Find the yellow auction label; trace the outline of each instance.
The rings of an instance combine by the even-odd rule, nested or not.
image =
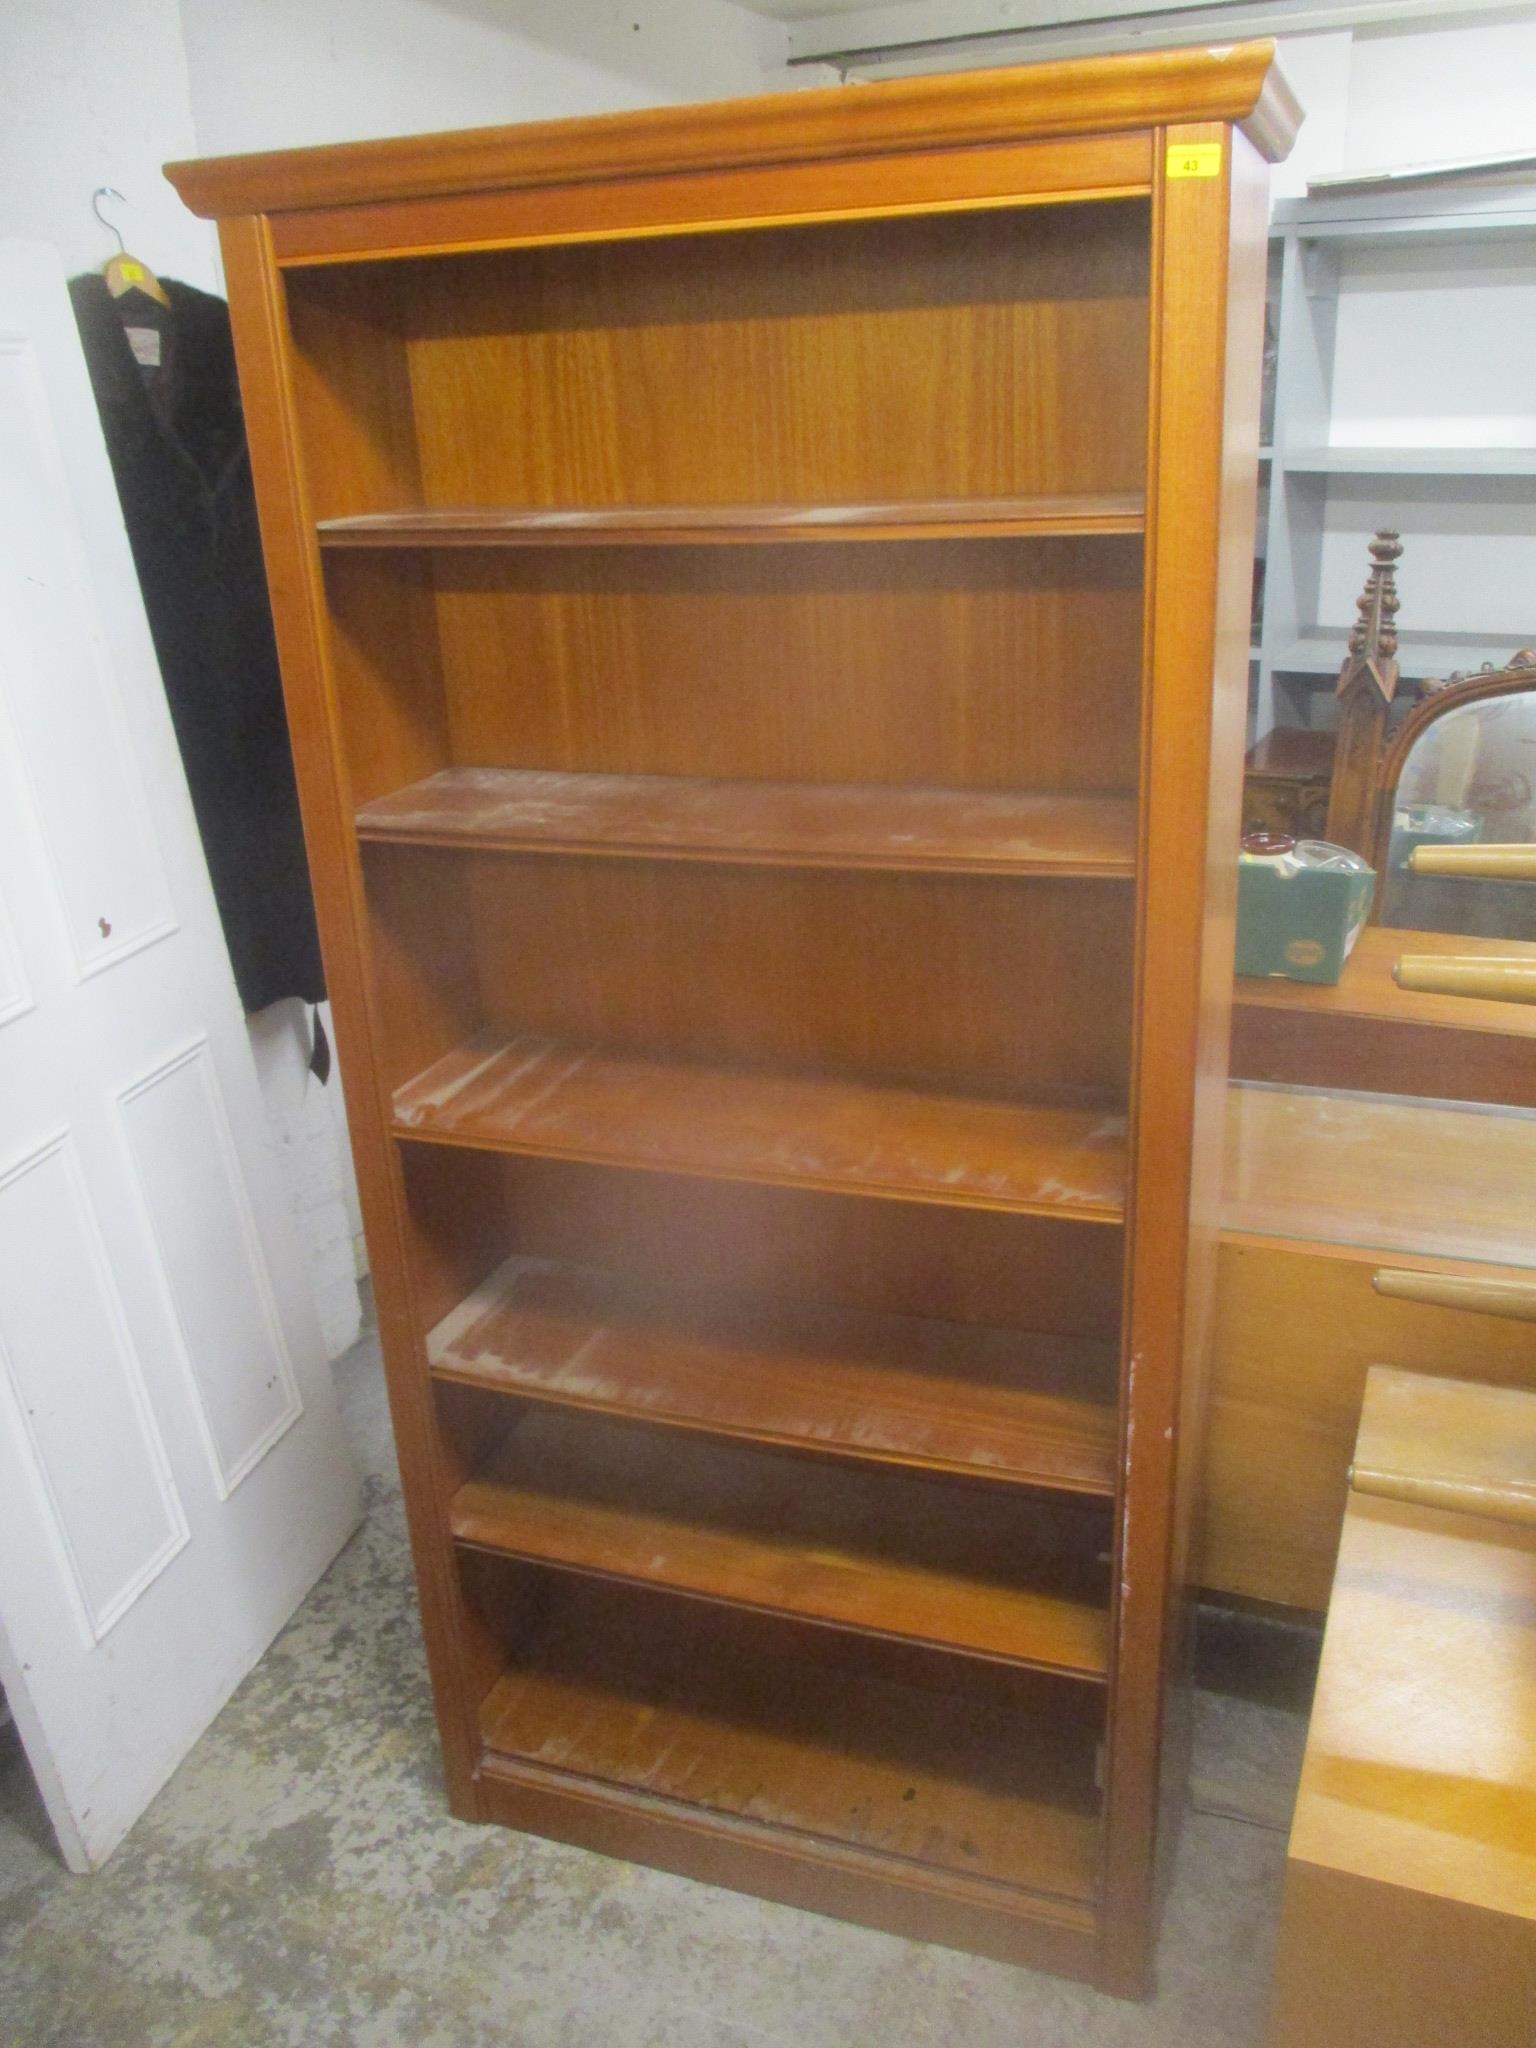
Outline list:
[[[1222,144],[1218,142],[1207,142],[1168,147],[1166,158],[1166,175],[1168,179],[1199,178],[1213,178],[1220,174],[1222,162]]]

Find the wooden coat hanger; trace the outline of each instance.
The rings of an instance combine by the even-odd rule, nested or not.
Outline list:
[[[143,292],[169,310],[170,298],[152,269],[127,251],[121,231],[101,213],[99,202],[104,196],[126,203],[124,196],[114,188],[98,187],[92,197],[92,210],[99,222],[114,235],[118,243],[118,252],[103,265],[103,273],[109,292],[114,299],[120,299],[133,289]]]

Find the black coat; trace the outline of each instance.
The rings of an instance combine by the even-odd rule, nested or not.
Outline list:
[[[170,313],[137,292],[115,301],[99,274],[76,278],[69,287],[241,1001],[252,1012],[288,996],[320,1001],[324,985],[226,304],[174,279],[164,281]],[[162,328],[165,364],[157,374],[141,370],[128,341],[128,324]]]

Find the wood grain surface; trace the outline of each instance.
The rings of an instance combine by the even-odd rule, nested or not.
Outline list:
[[[468,1041],[395,1093],[393,1124],[402,1138],[767,1183],[825,1187],[906,1199],[1062,1215],[1092,1226],[1119,1221],[1123,1204],[1125,1127],[1123,1115],[929,1094],[850,1081],[820,1080],[630,1058],[544,1038],[485,1032]]]
[[[456,1541],[494,1553],[880,1635],[916,1641],[1098,1682],[1107,1676],[1106,1517],[1085,1507],[1047,1512],[1021,1495],[915,1477],[834,1468],[823,1461],[763,1454],[732,1445],[534,1408],[455,1495],[450,1519]]]
[[[597,1272],[516,1257],[504,1263],[433,1329],[426,1342],[429,1364],[442,1377],[586,1410],[875,1461],[1113,1497],[1117,1456],[1112,1347],[1102,1342],[708,1292],[679,1293]]]
[[[1240,121],[1271,160],[1286,155],[1302,112],[1273,61],[1273,43],[1251,42],[1219,48],[1176,50],[1105,60],[1049,64],[702,105],[179,163],[167,171],[191,210],[209,216],[270,212],[471,190],[574,181],[593,185],[674,170],[889,154],[903,149],[988,146],[1032,135],[1094,134],[1178,119]]]
[[[684,1604],[617,1598],[610,1588],[568,1577],[550,1588],[548,1617],[481,1708],[487,1747],[494,1754],[770,1826],[785,1827],[870,1852],[1079,1903],[1092,1897],[1097,1829],[1092,1777],[1095,1718],[1058,1700],[968,1695],[960,1666],[930,1667],[923,1683],[810,1656],[802,1644],[755,1620],[724,1632],[717,1617]],[[1033,1709],[1040,1726],[1028,1744],[1018,1741],[1018,1714]]]
[[[1144,502],[1137,493],[1119,493],[849,505],[778,506],[774,505],[486,508],[431,508],[373,513],[321,522],[318,532],[323,547],[495,546],[532,547],[583,545],[654,545],[769,544],[835,538],[857,541],[953,537],[1014,537],[1071,533],[1139,534],[1144,522]]]
[[[1133,876],[1135,855],[1134,797],[972,791],[868,785],[833,785],[570,774],[498,768],[450,768],[359,807],[357,826],[360,838],[388,843],[577,852],[595,856],[687,859],[744,864],[1054,876]]]

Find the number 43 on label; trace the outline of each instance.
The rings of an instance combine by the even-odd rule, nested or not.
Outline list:
[[[1220,174],[1222,162],[1222,144],[1218,142],[1207,142],[1168,147],[1166,158],[1166,175],[1168,179],[1197,178],[1214,178]]]

